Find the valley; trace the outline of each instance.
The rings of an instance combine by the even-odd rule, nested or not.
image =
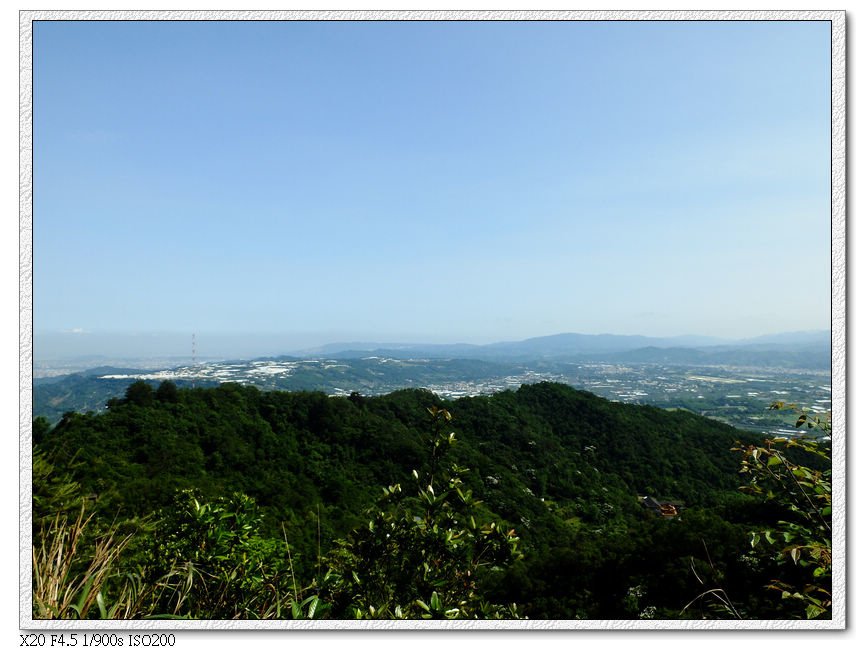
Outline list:
[[[723,365],[697,365],[544,359],[529,361],[423,358],[400,358],[372,355],[359,358],[315,358],[280,357],[242,361],[223,361],[156,369],[102,367],[64,376],[37,379],[34,388],[34,414],[56,422],[65,411],[100,411],[109,399],[121,396],[132,381],[143,380],[156,383],[169,380],[183,387],[213,386],[230,381],[266,390],[321,391],[331,396],[348,395],[354,392],[367,396],[380,395],[404,388],[425,388],[446,399],[492,394],[547,380],[567,384],[616,402],[653,405],[668,409],[684,409],[761,435],[789,435],[796,432],[788,415],[767,409],[775,401],[795,403],[817,414],[831,410],[831,375],[827,370]]]

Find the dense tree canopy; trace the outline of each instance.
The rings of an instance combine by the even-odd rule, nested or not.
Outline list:
[[[401,390],[385,396],[336,398],[313,392],[267,392],[236,384],[180,390],[168,381],[155,388],[139,381],[100,414],[66,414],[53,429],[39,422],[36,450],[80,485],[101,522],[121,521],[140,535],[126,555],[160,573],[192,552],[178,530],[195,530],[235,546],[212,557],[254,557],[265,570],[248,580],[286,595],[304,584],[325,601],[310,600],[292,615],[369,616],[369,605],[382,616],[459,612],[460,617],[512,611],[533,618],[672,618],[717,615],[703,600],[685,608],[710,583],[720,585],[744,616],[767,616],[762,590],[770,567],[743,560],[751,529],[777,514],[754,497],[739,492],[738,459],[730,450],[740,441],[757,442],[727,426],[686,412],[614,403],[564,385],[544,383],[492,395],[445,402],[426,390]],[[413,584],[422,591],[440,582],[433,607],[431,593],[408,599],[409,591],[360,591],[346,587],[355,579],[368,588],[373,572],[363,558],[381,543],[374,531],[390,525],[417,551],[417,534],[430,535],[442,525],[442,517],[465,532],[491,521],[520,540],[520,552],[496,569],[468,578],[459,562],[446,574],[424,573]],[[195,596],[191,592],[176,611],[199,616],[210,609],[223,616],[276,615],[259,597],[228,599],[249,605],[245,611],[220,611],[221,601],[189,610]],[[459,441],[440,466],[430,440],[430,414],[448,413],[447,428]],[[441,563],[470,558],[469,545],[447,546],[455,540],[481,539],[475,531],[441,539]],[[662,518],[645,509],[637,498],[648,495],[685,505],[677,517]],[[367,512],[381,494],[399,483],[405,491],[416,480],[418,497],[401,496],[395,506]],[[207,533],[210,502],[242,527]],[[154,539],[153,522],[174,531],[173,546],[155,552],[140,540]],[[455,576],[483,592],[483,608],[477,609],[472,598],[455,592]],[[449,495],[437,512],[422,509],[427,482],[437,497]],[[467,468],[436,483],[432,477],[450,467]],[[471,513],[452,508],[471,493]],[[231,567],[204,564],[200,570],[216,574]],[[174,611],[178,603],[164,597],[158,608]],[[326,581],[322,563],[333,568]],[[187,524],[176,518],[186,511]]]

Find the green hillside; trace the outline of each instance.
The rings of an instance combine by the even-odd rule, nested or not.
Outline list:
[[[615,403],[560,384],[540,383],[493,395],[445,402],[426,390],[403,390],[379,397],[331,397],[315,392],[263,392],[253,387],[227,383],[215,388],[178,389],[167,381],[156,389],[140,381],[98,414],[67,413],[54,428],[38,419],[34,427],[34,448],[78,483],[102,522],[123,521],[143,539],[155,534],[147,525],[177,508],[178,491],[193,488],[201,502],[217,502],[238,492],[256,503],[255,535],[290,547],[295,582],[324,586],[322,558],[345,548],[334,540],[349,539],[370,520],[369,510],[386,486],[411,484],[413,469],[432,476],[429,408],[446,408],[456,441],[448,459],[465,468],[459,483],[483,502],[474,506],[474,516],[494,521],[519,537],[521,558],[480,576],[485,600],[501,606],[515,602],[520,615],[532,618],[687,618],[707,615],[703,601],[682,610],[707,587],[703,582],[721,581],[730,597],[749,616],[764,616],[775,611],[764,595],[768,566],[746,559],[750,530],[778,513],[738,491],[740,458],[730,449],[749,435],[721,423],[684,412]],[[677,517],[661,518],[642,506],[638,497],[646,495],[678,503]],[[132,544],[129,555],[141,563],[148,553]]]

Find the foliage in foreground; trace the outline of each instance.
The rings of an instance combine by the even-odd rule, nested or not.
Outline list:
[[[118,538],[114,530],[97,537],[92,543],[87,553],[80,553],[79,548],[88,534],[93,515],[87,515],[83,507],[75,519],[59,512],[53,521],[40,529],[38,546],[34,545],[32,556],[34,570],[33,583],[33,604],[34,618],[88,618],[91,611],[98,607],[100,618],[113,618],[122,611],[112,606],[110,613],[106,606],[103,590],[107,582],[114,577],[119,557],[130,541],[129,537]],[[132,614],[127,609],[122,614]]]
[[[445,461],[448,448],[456,443],[455,435],[444,427],[452,419],[449,411],[432,406],[428,410],[435,424],[428,455],[429,465],[425,472],[412,471],[416,486],[414,498],[405,497],[400,484],[389,486],[365,527],[355,530],[326,558],[330,567],[323,580],[324,593],[337,609],[354,618],[509,618],[517,616],[515,604],[508,607],[491,604],[479,593],[478,582],[486,572],[499,570],[518,557],[518,539],[513,530],[506,530],[495,522],[479,523],[476,519],[480,503],[459,477],[469,471],[452,463],[449,469],[439,470]]]
[[[133,536],[121,534],[117,526],[100,527],[88,509],[87,501],[81,497],[80,486],[67,473],[59,471],[43,453],[36,453],[33,459],[33,544],[32,548],[33,578],[32,605],[34,618],[63,619],[85,619],[96,613],[101,618],[127,618],[133,615],[131,594],[126,583],[121,586],[122,596],[114,605],[105,604],[110,582],[117,582],[119,559],[131,541]]]
[[[533,618],[788,618],[831,615],[831,536],[806,503],[793,503],[793,487],[829,504],[831,493],[824,448],[815,446],[822,464],[809,462],[811,442],[742,444],[737,447],[749,486],[738,494],[732,430],[688,414],[614,404],[561,385],[541,384],[489,397],[443,402],[422,391],[403,391],[380,398],[330,398],[316,394],[268,394],[236,386],[190,391],[134,391],[103,415],[70,416],[43,437],[52,461],[37,448],[34,458],[34,617],[208,618],[484,618],[522,616]],[[637,492],[683,498],[689,506],[676,519],[657,518],[636,504]],[[172,500],[153,505],[151,485],[173,490]],[[125,544],[116,554],[97,550],[100,538]],[[375,485],[380,495],[372,510],[363,510]],[[460,445],[450,430],[451,412],[459,422]],[[766,584],[784,599],[766,599]],[[65,570],[50,558],[73,559]],[[114,522],[119,507],[127,516]]]
[[[770,409],[793,411],[797,417],[795,426],[815,430],[821,437],[805,436],[766,440],[761,444],[740,444],[732,449],[740,458],[740,473],[747,482],[739,490],[756,498],[762,509],[761,525],[750,530],[750,547],[742,556],[742,561],[753,569],[755,574],[765,576],[761,592],[768,591],[780,597],[767,602],[755,593],[739,602],[723,585],[723,576],[713,575],[711,582],[704,581],[695,569],[695,575],[706,588],[683,609],[683,613],[696,604],[704,610],[703,618],[827,619],[832,617],[831,486],[831,467],[829,453],[831,434],[831,413],[821,418],[794,405],[776,401]]]
[[[741,455],[741,473],[748,479],[744,490],[781,509],[782,517],[775,525],[751,532],[751,543],[756,556],[776,563],[777,573],[766,587],[781,596],[787,615],[796,618],[831,618],[832,536],[832,500],[831,469],[818,469],[829,462],[828,445],[809,437],[768,440],[761,446],[750,445],[736,449]],[[776,402],[771,408],[793,410],[799,414],[795,426],[818,430],[828,439],[831,435],[831,419],[814,416],[792,405]]]
[[[441,426],[452,418],[446,410],[430,407],[434,430],[429,442],[430,460],[422,481],[417,471],[412,472],[419,485],[417,499],[402,498],[400,485],[384,488],[385,497],[371,512],[369,524],[336,543],[334,551],[319,560],[319,574],[309,585],[298,587],[289,543],[260,536],[262,521],[253,499],[242,494],[203,503],[191,489],[179,492],[172,507],[164,510],[145,539],[139,541],[133,570],[120,557],[133,541],[132,534],[117,540],[117,526],[94,539],[86,553],[79,548],[92,518],[83,503],[76,520],[61,510],[80,487],[73,480],[54,477],[53,465],[41,454],[36,455],[34,482],[51,486],[51,497],[41,500],[42,509],[60,508],[53,521],[34,530],[33,573],[33,618],[190,618],[205,619],[356,618],[501,618],[517,616],[516,608],[490,604],[478,593],[477,582],[486,571],[500,569],[517,556],[517,537],[494,522],[480,526],[475,521],[477,502],[458,476],[467,470],[452,465],[448,471],[439,471],[447,448],[456,443],[455,435]]]

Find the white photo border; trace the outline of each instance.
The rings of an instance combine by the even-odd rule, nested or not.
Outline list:
[[[232,10],[202,10],[158,11],[150,10],[38,11],[24,10],[19,13],[19,315],[19,383],[19,623],[21,630],[346,630],[790,630],[846,630],[847,589],[846,534],[847,530],[846,485],[846,399],[847,329],[846,306],[846,202],[846,15],[844,11],[783,11],[777,10],[681,11],[623,10],[564,11],[326,10],[254,11]],[[106,621],[36,620],[32,618],[32,422],[33,197],[33,21],[69,21],[552,21],[827,21],[831,23],[831,253],[832,257],[831,298],[833,465],[833,619],[812,621],[776,620],[740,621],[544,620],[492,621],[220,621],[215,620],[181,621],[162,620]]]

